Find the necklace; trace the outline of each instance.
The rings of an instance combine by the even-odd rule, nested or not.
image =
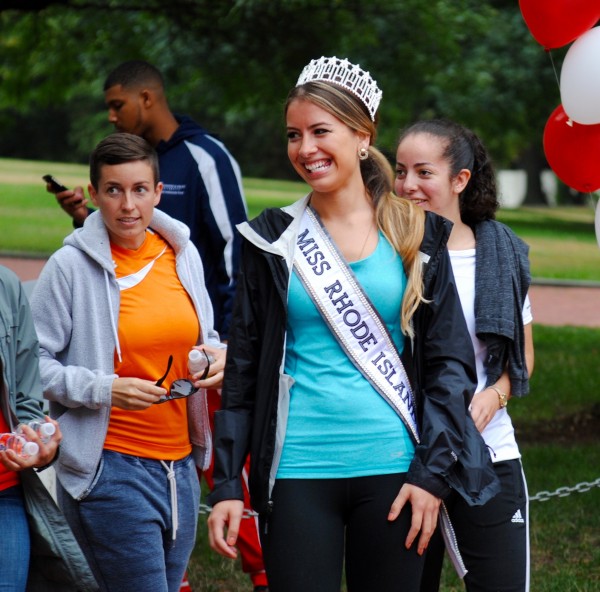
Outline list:
[[[357,260],[361,260],[365,248],[371,233],[373,225],[372,220],[369,226],[369,228],[365,238],[361,249]]]

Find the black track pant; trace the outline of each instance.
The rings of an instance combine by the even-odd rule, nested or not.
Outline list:
[[[405,540],[410,527],[411,513],[410,503],[405,507],[396,521],[388,523],[387,516],[392,503],[404,482],[406,473],[389,475],[343,479],[281,479],[276,482],[273,492],[273,511],[266,522],[261,517],[261,539],[270,592],[340,592],[343,565],[345,560],[347,588],[349,592],[418,592],[424,560],[416,552],[417,542],[408,551],[405,547]]]
[[[446,503],[462,557],[468,572],[464,579],[467,592],[529,592],[529,523],[527,490],[520,459],[495,463],[494,467],[501,483],[501,492],[483,506],[471,507],[455,493]],[[439,590],[440,576],[444,554],[444,544],[438,528],[429,546],[426,556],[421,592],[435,592]]]

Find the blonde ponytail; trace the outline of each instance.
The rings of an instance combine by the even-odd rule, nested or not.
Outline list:
[[[401,315],[401,327],[404,334],[412,338],[414,333],[411,321],[413,315],[420,304],[425,301],[423,295],[423,285],[422,264],[419,254],[420,246],[424,235],[425,219],[425,212],[411,202],[388,192],[375,203],[377,224],[387,238],[390,243],[401,256],[407,277],[407,285],[403,299]]]
[[[419,304],[423,302],[422,267],[419,251],[424,234],[425,216],[424,210],[408,200],[396,196],[392,191],[394,176],[393,169],[386,157],[375,146],[369,146],[369,158],[360,162],[363,181],[373,201],[377,224],[388,240],[401,257],[407,278],[407,285],[403,299],[401,315],[401,327],[404,334],[412,338],[414,335],[411,320]]]

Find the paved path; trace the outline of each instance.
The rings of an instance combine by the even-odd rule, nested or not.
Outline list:
[[[560,326],[564,325],[600,328],[600,287],[581,287],[546,285],[534,284],[530,290],[530,295],[534,317],[534,323],[543,325]],[[45,260],[41,259],[34,259],[4,258],[0,257],[0,264],[10,268],[17,273],[23,282],[36,279]]]

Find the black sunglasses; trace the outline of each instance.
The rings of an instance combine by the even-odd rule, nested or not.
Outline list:
[[[185,398],[197,391],[192,382],[188,379],[178,379],[172,382],[169,392],[165,395],[160,397],[156,404],[159,404],[178,399]],[[169,357],[166,373],[156,382],[156,386],[161,386],[169,373],[173,362],[173,357],[171,354]],[[206,379],[210,366],[210,362],[209,362],[200,380]]]

